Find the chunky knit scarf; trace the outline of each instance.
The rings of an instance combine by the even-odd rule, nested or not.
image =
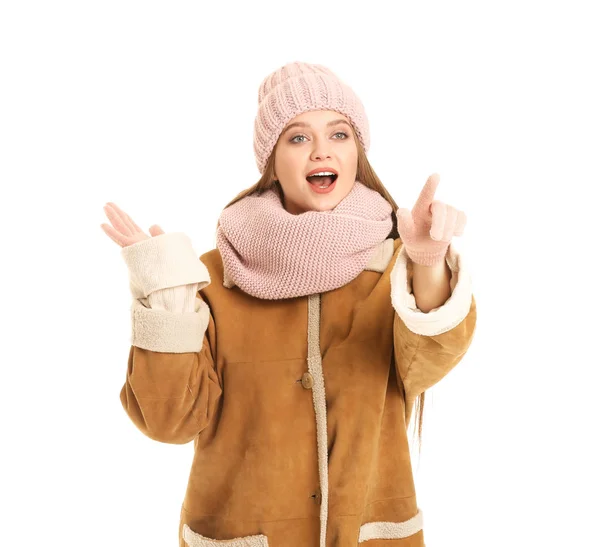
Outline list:
[[[235,285],[248,294],[263,299],[279,299],[296,297],[333,290],[348,283],[364,270],[377,245],[387,238],[392,228],[391,205],[377,192],[356,181],[348,195],[331,211],[308,211],[294,216],[285,210],[275,189],[268,190],[259,195],[249,195],[225,209],[221,214],[217,231],[217,243],[224,265],[224,285],[228,287]]]

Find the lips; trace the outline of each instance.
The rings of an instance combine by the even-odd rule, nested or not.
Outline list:
[[[312,170],[306,175],[307,177],[320,172],[331,172],[335,174],[337,177],[338,173],[335,169],[328,167],[321,167]]]

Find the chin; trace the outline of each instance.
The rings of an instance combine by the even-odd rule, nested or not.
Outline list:
[[[333,209],[340,201],[339,197],[332,195],[325,197],[317,197],[316,199],[308,200],[304,205],[307,210],[321,211],[325,211]]]
[[[304,195],[301,203],[296,202],[300,207],[303,212],[314,211],[320,211],[320,212],[332,210],[342,201],[343,197],[349,193],[350,189],[349,187],[344,193],[340,187],[336,187],[331,194],[318,196],[313,194],[311,190],[307,189],[309,193],[308,195]]]
[[[327,211],[331,210],[337,206],[339,202],[339,200],[332,200],[324,204],[323,202],[316,206],[314,210],[323,211]]]

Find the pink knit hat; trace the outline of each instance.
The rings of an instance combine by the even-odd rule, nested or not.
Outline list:
[[[272,152],[283,129],[289,121],[301,113],[314,110],[333,110],[345,115],[351,122],[365,151],[368,151],[370,140],[369,126],[364,107],[357,95],[330,70],[324,66],[297,62],[292,62],[278,69],[265,78],[260,86],[258,97],[259,107],[254,126],[254,149],[257,165],[261,175],[264,171],[269,157]]]

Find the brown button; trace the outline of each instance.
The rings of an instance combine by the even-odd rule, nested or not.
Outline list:
[[[305,372],[302,377],[302,386],[306,389],[310,389],[314,386],[314,381],[313,377],[309,372]]]
[[[312,496],[316,504],[320,505],[322,500],[322,498],[321,491],[319,490]]]

